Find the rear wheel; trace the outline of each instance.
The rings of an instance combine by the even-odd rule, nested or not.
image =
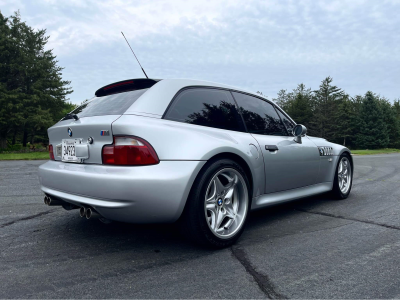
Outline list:
[[[339,159],[339,161],[336,170],[332,193],[335,198],[339,200],[346,199],[350,193],[352,185],[353,170],[350,162],[350,158],[348,154],[342,154]]]
[[[182,231],[186,237],[195,242],[203,245],[221,248],[232,245],[239,237],[243,231],[250,204],[250,195],[249,182],[246,174],[239,164],[229,159],[223,159],[212,162],[200,173],[193,186],[189,197],[180,223]]]

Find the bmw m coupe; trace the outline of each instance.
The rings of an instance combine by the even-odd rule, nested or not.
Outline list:
[[[78,209],[82,217],[90,218],[96,213],[103,222],[114,221],[137,223],[165,223],[178,221],[184,235],[198,243],[219,248],[229,246],[237,240],[243,231],[249,211],[292,200],[321,193],[329,192],[338,199],[347,199],[352,186],[353,162],[350,150],[343,146],[329,142],[324,139],[307,136],[305,126],[296,123],[276,104],[259,95],[226,85],[194,80],[178,79],[155,80],[151,79],[133,79],[107,85],[96,91],[95,97],[70,113],[48,130],[50,160],[39,167],[39,178],[42,190],[45,194],[44,202],[48,205],[59,205],[68,210]]]

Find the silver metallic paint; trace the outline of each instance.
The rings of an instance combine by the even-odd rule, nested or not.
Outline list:
[[[293,136],[274,136],[251,134],[258,142],[262,151],[264,161],[265,175],[265,189],[264,193],[270,193],[307,186],[316,184],[320,161],[320,156],[317,148],[313,142],[309,140],[306,136],[302,138],[302,144],[295,142]],[[265,149],[265,145],[276,145],[279,150],[271,152]]]
[[[42,190],[46,193],[60,198],[73,204],[91,206],[106,218],[113,220],[140,223],[172,222],[178,219],[182,212],[194,180],[206,162],[215,156],[225,153],[239,157],[248,165],[253,183],[253,196],[252,209],[258,208],[331,190],[338,158],[344,152],[351,152],[346,148],[323,139],[304,136],[302,146],[292,144],[293,137],[261,136],[165,120],[162,116],[173,98],[179,90],[189,86],[205,86],[239,90],[230,86],[195,80],[177,79],[169,79],[160,81],[142,95],[122,116],[118,115],[91,117],[61,121],[48,129],[50,143],[54,145],[60,144],[63,138],[69,138],[66,128],[70,127],[73,131],[73,138],[81,138],[85,140],[90,136],[94,137],[94,143],[88,145],[90,157],[81,164],[65,163],[58,161],[59,157],[40,166],[39,175]],[[135,167],[101,166],[101,150],[104,145],[113,143],[112,135],[136,135],[145,139],[153,146],[161,161],[159,165]],[[319,156],[318,146],[331,146],[334,154],[330,157]],[[280,150],[272,152],[266,151],[264,145],[277,145]],[[110,136],[100,136],[100,130],[110,130]],[[244,91],[259,98],[257,94]],[[312,153],[315,148],[315,158]]]
[[[252,209],[257,209],[286,202],[298,199],[305,197],[314,195],[330,191],[332,188],[334,182],[327,182],[321,183],[304,187],[273,193],[261,195],[253,199],[252,205]]]
[[[251,171],[254,182],[252,194],[255,196],[264,193],[264,166],[262,160],[258,158],[259,149],[256,157],[256,152],[250,150],[259,144],[250,134],[184,123],[161,119],[156,119],[131,115],[124,115],[114,122],[112,127],[114,135],[123,134],[138,136],[145,138],[153,147],[161,160],[201,160],[205,161],[221,153],[232,153],[242,158],[248,165]]]
[[[74,204],[92,206],[104,217],[113,220],[127,222],[146,223],[172,222],[177,220],[181,214],[191,187],[197,174],[206,161],[162,161],[156,165],[136,167],[124,167],[101,165],[62,163],[64,162],[49,161],[39,167],[39,178],[42,191]]]
[[[89,158],[84,161],[86,165],[91,163],[98,164],[102,164],[101,150],[104,145],[113,143],[113,139],[112,135],[106,136],[100,136],[100,130],[108,130],[111,132],[111,123],[120,117],[120,115],[105,115],[107,116],[84,117],[77,120],[71,119],[60,121],[48,129],[49,143],[55,145],[61,144],[62,139],[75,139],[81,138],[85,143],[90,136],[94,137],[94,142],[88,145],[89,147]],[[73,137],[71,138],[68,135],[67,128],[71,128],[73,132]],[[55,157],[56,160],[61,160],[61,157]]]

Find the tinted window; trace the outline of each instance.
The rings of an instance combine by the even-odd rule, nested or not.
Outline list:
[[[77,114],[80,118],[85,117],[97,116],[108,115],[120,115],[124,113],[147,89],[139,90],[121,93],[100,97],[95,97],[86,103],[74,110],[72,113]]]
[[[168,110],[165,119],[205,126],[223,129],[238,131],[243,131],[243,127],[235,104],[230,92],[222,90],[203,88],[191,88],[180,92]]]
[[[294,123],[288,119],[278,108],[277,111],[287,130],[290,136],[291,134],[292,136],[292,131],[295,125],[296,124],[292,124]]]
[[[286,130],[277,113],[273,106],[269,103],[258,98],[243,94],[239,93],[233,92],[233,94],[239,106],[239,109],[244,119],[248,132],[256,134],[286,136],[288,135]]]

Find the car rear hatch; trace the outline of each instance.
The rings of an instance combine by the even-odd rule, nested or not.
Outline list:
[[[97,96],[80,106],[56,124],[48,129],[49,144],[53,146],[54,160],[67,162],[91,164],[102,164],[102,149],[104,145],[113,144],[112,123],[116,120],[142,95],[146,92],[151,85],[143,86],[143,81],[138,89],[133,88],[131,79],[125,87],[129,91],[123,91],[124,84],[120,82],[99,89],[96,93]],[[151,84],[155,85],[156,81]]]

